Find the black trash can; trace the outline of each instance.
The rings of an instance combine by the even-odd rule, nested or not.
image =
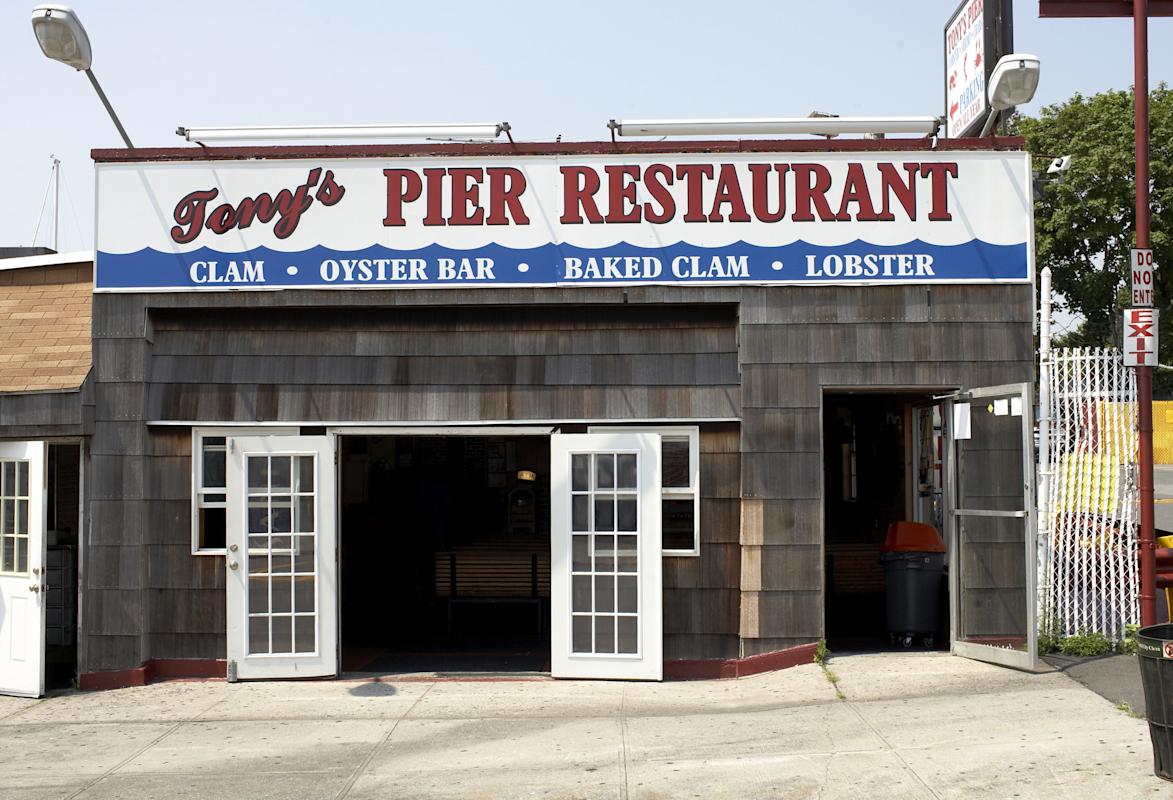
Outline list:
[[[1154,774],[1166,780],[1173,781],[1173,624],[1165,623],[1140,628],[1137,638],[1137,651],[1145,699],[1146,713],[1153,748],[1154,764]]]
[[[891,640],[908,648],[917,639],[926,647],[932,647],[938,626],[941,588],[944,579],[946,558],[944,542],[936,528],[921,523],[897,522],[889,526],[886,542],[881,549],[880,560],[884,566],[886,583],[886,613],[887,627]]]

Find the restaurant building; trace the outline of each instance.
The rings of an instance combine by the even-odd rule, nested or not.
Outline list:
[[[1034,300],[1030,161],[1019,140],[886,140],[280,147],[97,150],[97,235],[92,298],[92,370],[57,387],[6,380],[0,400],[0,635],[0,690],[37,695],[46,687],[47,598],[68,595],[77,623],[62,659],[86,687],[125,685],[167,675],[221,675],[233,680],[426,671],[545,672],[567,678],[729,677],[809,661],[820,638],[864,648],[887,646],[880,550],[889,522],[912,519],[937,526],[949,547],[949,588],[934,646],[1019,667],[1034,660],[1031,429]],[[33,267],[0,272],[32,283],[52,282]],[[73,573],[51,552],[72,546]],[[84,265],[60,266],[76,284]],[[37,351],[40,331],[17,349]]]

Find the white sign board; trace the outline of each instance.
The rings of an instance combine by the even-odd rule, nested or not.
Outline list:
[[[1131,298],[1131,306],[1151,308],[1153,304],[1153,294],[1155,266],[1151,249],[1131,249],[1130,269],[1132,293]]]
[[[1123,310],[1124,320],[1123,333],[1125,365],[1133,367],[1152,367],[1157,364],[1158,352],[1158,310],[1150,308],[1131,308]]]
[[[1031,172],[1026,153],[997,151],[922,151],[835,153],[668,153],[453,157],[281,158],[201,161],[197,149],[189,162],[98,163],[96,291],[515,286],[658,284],[754,284],[1023,283],[1031,280]]]
[[[971,438],[971,404],[967,402],[958,402],[953,405],[953,423],[952,432],[954,440],[967,440]]]
[[[959,137],[979,119],[983,119],[988,107],[986,88],[985,16],[984,12],[985,0],[968,0],[949,21],[945,28],[946,70],[946,137],[951,138]]]

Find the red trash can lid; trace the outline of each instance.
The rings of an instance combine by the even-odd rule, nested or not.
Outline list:
[[[905,521],[900,521],[889,524],[885,543],[881,548],[881,552],[915,552],[944,553],[946,549],[943,539],[935,527],[927,524]]]

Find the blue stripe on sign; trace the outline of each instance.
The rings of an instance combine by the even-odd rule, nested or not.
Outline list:
[[[149,248],[130,254],[97,253],[96,289],[155,289],[462,286],[665,283],[847,283],[1022,282],[1030,279],[1027,244],[995,245],[976,240],[950,247],[914,241],[897,246],[880,246],[858,241],[838,246],[814,246],[801,241],[779,247],[762,247],[741,242],[719,247],[701,247],[682,242],[653,249],[624,243],[598,249],[552,244],[518,250],[495,244],[464,251],[435,245],[412,250],[396,250],[380,245],[345,252],[319,246],[294,253],[263,248],[225,254],[206,247],[183,253],[164,253]]]

